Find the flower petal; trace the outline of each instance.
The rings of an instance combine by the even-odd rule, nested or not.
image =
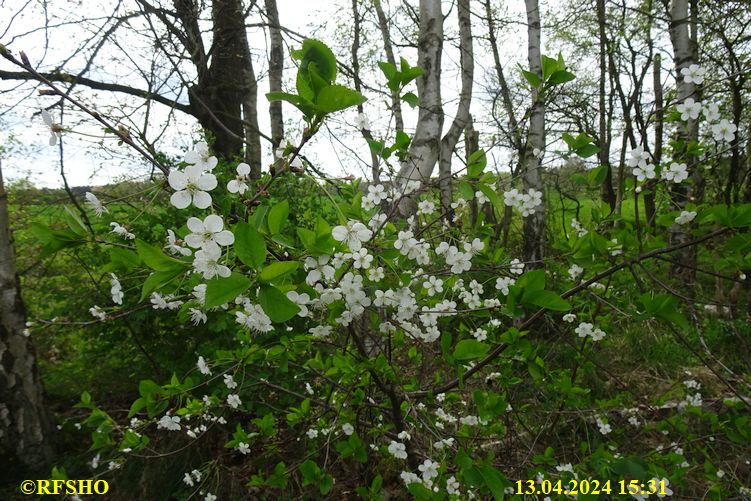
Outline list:
[[[335,240],[340,241],[344,241],[347,236],[348,232],[346,227],[344,226],[337,226],[332,229],[332,236]]]
[[[203,239],[201,235],[195,234],[190,234],[185,237],[185,243],[189,246],[193,248],[201,248],[203,243]]]
[[[250,166],[246,163],[239,163],[237,167],[237,171],[238,175],[243,176],[247,176],[250,172]]]
[[[217,187],[218,182],[216,178],[213,174],[205,173],[199,177],[196,181],[196,186],[201,190],[206,191],[210,191]]]
[[[223,221],[221,217],[215,214],[211,214],[204,219],[203,225],[206,231],[212,233],[217,233],[222,231],[223,227]]]
[[[173,189],[178,190],[183,190],[187,185],[187,179],[186,174],[178,170],[174,170],[169,173],[168,180],[169,184]]]
[[[200,162],[201,160],[201,155],[196,151],[188,151],[185,155],[184,160],[186,163],[195,164]]]
[[[184,190],[173,193],[170,199],[172,205],[179,209],[183,209],[189,206],[192,199],[191,194]]]
[[[193,195],[193,203],[197,208],[201,209],[205,209],[211,206],[212,200],[210,195],[204,191],[196,191]]]
[[[190,217],[186,223],[189,230],[194,233],[202,233],[205,231],[205,227],[204,223],[199,218],[195,217]]]
[[[233,244],[235,239],[234,235],[231,231],[227,230],[223,230],[215,234],[214,239],[216,243],[223,246],[227,246]]]

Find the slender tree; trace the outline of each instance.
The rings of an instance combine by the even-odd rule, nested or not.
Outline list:
[[[441,62],[443,38],[443,17],[440,0],[420,0],[419,13],[418,65],[425,71],[417,80],[417,85],[420,104],[416,129],[410,146],[409,159],[399,171],[398,180],[401,185],[413,180],[424,182],[428,181],[439,158],[441,136],[444,118],[441,96]],[[404,198],[399,208],[402,215],[410,214],[414,209],[414,205]]]
[[[524,219],[524,257],[527,262],[536,263],[543,259],[545,246],[545,210],[538,210]],[[542,82],[541,54],[541,24],[538,0],[525,0],[528,28],[528,52],[529,72],[536,74]],[[527,149],[545,151],[545,104],[542,96],[537,89],[533,89],[527,144]],[[542,177],[541,155],[527,155],[523,174],[523,185],[526,190],[533,189],[544,193]]]

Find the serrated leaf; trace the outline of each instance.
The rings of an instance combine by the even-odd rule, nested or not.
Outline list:
[[[243,293],[250,287],[251,281],[246,277],[238,273],[232,273],[229,277],[223,278],[215,278],[210,280],[206,283],[205,308],[212,308],[230,302]]]
[[[522,74],[527,81],[533,88],[537,88],[541,86],[541,81],[540,77],[536,74],[526,70],[522,70]]]
[[[274,286],[262,286],[258,297],[258,301],[264,311],[274,323],[285,322],[295,316],[301,310],[296,304],[287,298],[287,296]]]
[[[555,311],[566,311],[570,310],[570,304],[554,292],[545,290],[538,290],[534,291],[529,291],[529,294],[525,293],[522,300],[527,304],[530,304]]]
[[[479,177],[482,172],[487,164],[487,160],[486,155],[484,149],[479,149],[471,154],[468,159],[467,164],[467,173],[469,177],[475,178]]]
[[[572,73],[564,70],[560,70],[554,72],[547,81],[551,84],[556,85],[565,83],[573,80],[577,77]]]
[[[598,153],[600,149],[597,145],[593,144],[589,144],[576,148],[575,152],[579,157],[583,158],[587,158],[592,156]]]
[[[298,268],[300,262],[294,261],[280,261],[269,264],[262,270],[259,276],[260,280],[266,282],[270,282],[294,271]]]
[[[88,237],[88,230],[87,228],[77,213],[75,213],[69,206],[64,206],[64,212],[63,210],[64,217],[69,228],[77,235],[83,237]]]
[[[153,292],[157,291],[170,284],[174,280],[182,274],[184,270],[181,268],[174,268],[167,271],[156,271],[150,274],[148,278],[144,282],[139,302],[145,300]]]
[[[470,360],[483,357],[490,349],[490,345],[471,339],[466,339],[458,342],[454,350],[453,357],[457,360]]]
[[[341,85],[334,84],[325,87],[320,91],[315,101],[315,105],[322,113],[334,113],[363,103],[368,99],[358,92]]]
[[[269,211],[267,218],[267,223],[270,234],[275,235],[280,232],[287,220],[289,212],[289,204],[286,200],[274,205]]]
[[[234,228],[235,241],[234,244],[235,252],[239,259],[245,264],[256,269],[260,268],[266,260],[267,250],[265,242],[263,238],[253,225],[245,222],[240,222]]]
[[[402,101],[406,102],[413,109],[417,107],[419,103],[419,99],[417,95],[416,95],[412,92],[407,92],[401,96]]]
[[[172,271],[176,269],[182,270],[187,267],[186,263],[180,261],[165,255],[162,250],[145,242],[140,240],[136,240],[136,247],[138,255],[147,266],[157,271]]]

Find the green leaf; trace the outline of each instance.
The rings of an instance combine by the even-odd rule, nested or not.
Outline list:
[[[118,247],[111,247],[108,252],[109,252],[111,262],[118,267],[123,269],[129,271],[141,265],[141,260],[135,252]]]
[[[458,342],[454,350],[453,357],[458,360],[470,360],[482,357],[490,350],[490,345],[471,339],[466,339]]]
[[[334,84],[324,87],[317,96],[315,102],[316,107],[323,113],[333,113],[339,111],[361,104],[367,100],[363,95],[356,91],[341,85]]]
[[[473,200],[475,191],[469,183],[465,181],[461,181],[458,187],[458,191],[462,198],[468,201]]]
[[[205,298],[205,308],[212,308],[230,302],[243,293],[250,287],[251,281],[246,277],[238,273],[232,273],[228,278],[216,278],[208,281],[207,284]]]
[[[574,74],[564,70],[558,70],[553,73],[547,81],[551,84],[556,85],[565,83],[573,80],[577,77]]]
[[[299,267],[299,262],[295,261],[281,261],[268,264],[261,272],[259,278],[265,282],[270,282],[278,278],[295,271]]]
[[[413,109],[417,107],[419,103],[419,99],[417,95],[416,95],[412,92],[407,92],[401,96],[402,101],[406,102]]]
[[[144,283],[139,301],[145,300],[153,292],[161,289],[169,284],[184,272],[184,268],[174,268],[166,271],[158,271],[151,273]]]
[[[379,67],[383,73],[387,80],[387,84],[390,90],[394,92],[398,90],[400,82],[400,74],[394,65],[387,62],[382,61],[377,63]]]
[[[571,308],[570,304],[554,292],[545,290],[538,290],[534,291],[529,291],[529,294],[525,293],[523,297],[523,302],[526,304],[530,304],[555,311],[567,311]]]
[[[524,287],[525,293],[544,289],[546,280],[545,275],[545,270],[539,269],[525,273],[517,280],[516,285],[518,287]]]
[[[394,146],[398,149],[403,150],[408,148],[411,142],[411,136],[400,130],[396,133]]]
[[[167,256],[158,248],[140,240],[136,240],[136,246],[138,254],[142,261],[149,267],[157,271],[172,271],[176,269],[182,270],[187,267],[187,263],[175,259]]]
[[[471,154],[468,159],[467,164],[467,172],[469,177],[475,178],[479,177],[482,172],[487,165],[487,161],[486,154],[484,149],[479,149]]]
[[[598,153],[600,149],[597,145],[593,144],[587,144],[576,149],[575,151],[578,156],[582,158],[587,158],[592,156]]]
[[[504,488],[505,481],[503,476],[493,467],[486,465],[480,465],[478,469],[486,485],[491,492],[496,501],[500,501],[504,499]]]
[[[542,72],[543,80],[548,81],[549,79],[559,68],[558,60],[542,55],[541,60]]]
[[[285,322],[295,316],[301,310],[296,304],[287,298],[285,294],[275,287],[271,286],[261,286],[261,290],[258,297],[258,301],[264,311],[274,323],[278,323]]]
[[[534,88],[538,88],[542,84],[540,77],[536,74],[526,70],[522,70],[522,74],[529,84]]]
[[[311,66],[319,77],[329,82],[334,82],[337,72],[336,58],[329,47],[321,41],[313,39],[307,39],[303,41],[301,50],[292,51],[293,57],[301,60],[299,69],[299,73],[305,80],[310,81],[311,78],[309,74]]]
[[[322,473],[318,465],[313,461],[308,459],[300,465],[299,469],[303,476],[304,481],[302,485],[308,485],[317,483],[318,480]]]
[[[289,212],[289,203],[285,200],[273,206],[270,210],[267,217],[267,222],[270,234],[274,235],[280,232],[287,220]]]
[[[243,263],[253,268],[257,269],[261,267],[266,260],[267,250],[265,242],[263,238],[253,225],[245,222],[239,222],[234,228],[235,241],[234,246],[236,254]]]
[[[588,174],[588,181],[590,185],[596,186],[600,186],[605,181],[607,174],[608,166],[603,165],[595,168],[591,170]]]
[[[88,237],[88,230],[81,219],[78,214],[73,211],[70,207],[64,205],[64,217],[68,226],[73,232],[79,236],[84,237]]]

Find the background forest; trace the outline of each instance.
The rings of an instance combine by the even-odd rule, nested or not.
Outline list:
[[[747,1],[663,0],[518,0],[363,0],[318,2],[215,0],[52,2],[0,2],[0,122],[4,131],[0,155],[0,498],[23,499],[28,479],[108,481],[107,499],[419,499],[751,499],[751,85],[751,15]],[[61,481],[57,497],[75,500],[89,495]]]

